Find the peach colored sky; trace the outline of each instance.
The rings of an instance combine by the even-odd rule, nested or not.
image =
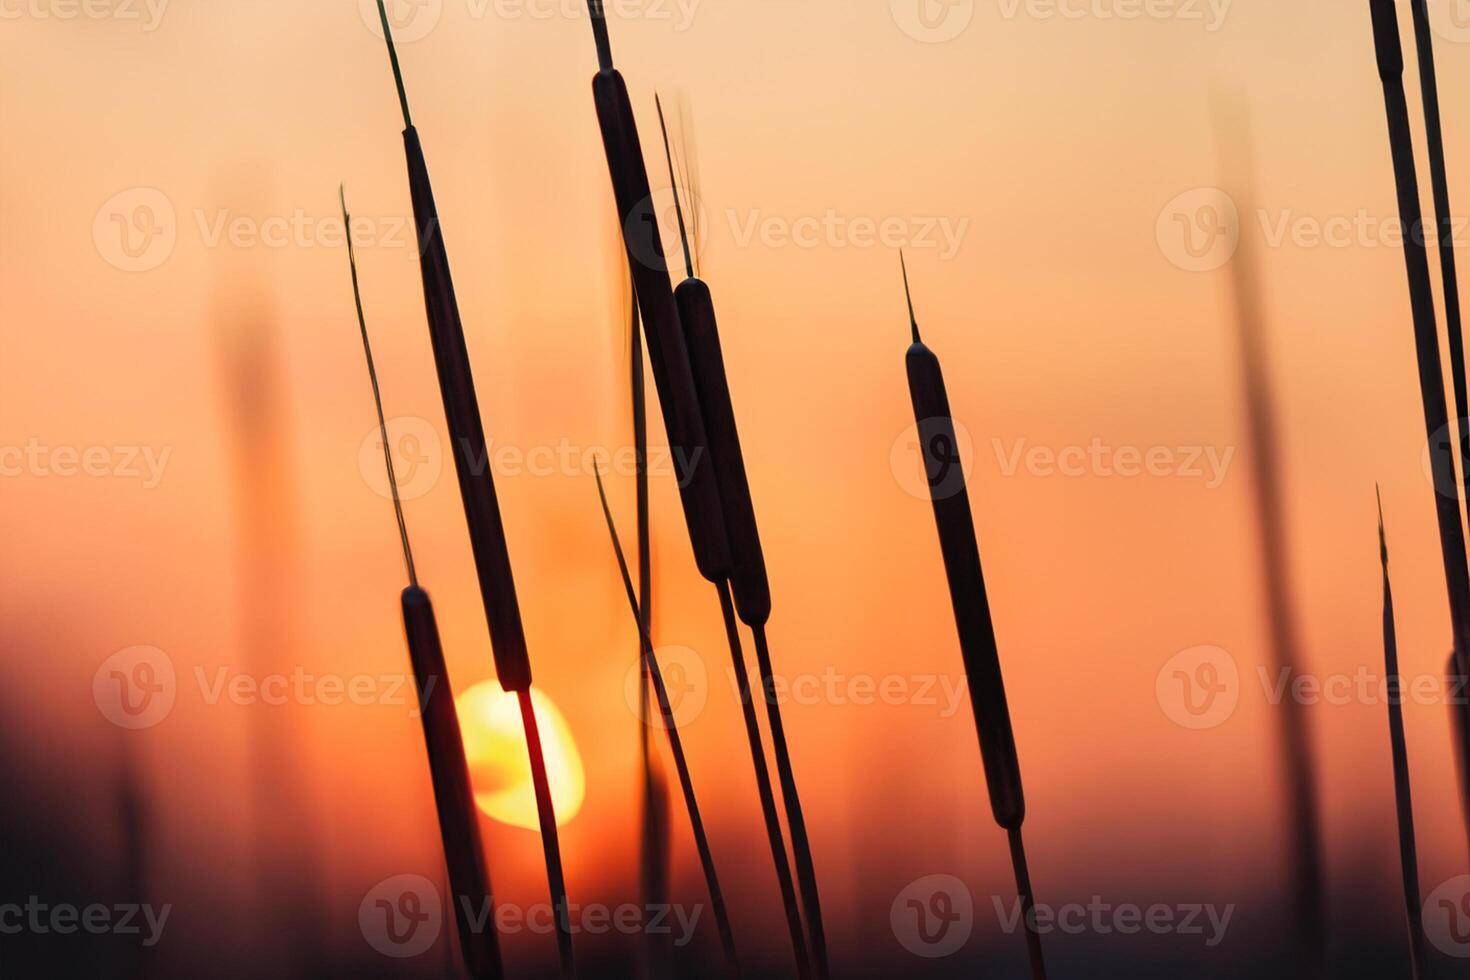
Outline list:
[[[959,4],[957,37],[927,44],[897,1],[647,0],[612,13],[613,42],[652,151],[654,89],[690,105],[707,239],[701,266],[714,292],[774,588],[773,650],[783,675],[961,678],[931,515],[891,467],[891,450],[911,421],[901,365],[907,334],[895,249],[865,242],[864,222],[889,223],[908,251],[920,324],[946,368],[954,410],[973,438],[971,487],[1028,791],[1033,872],[1043,892],[1087,894],[1128,886],[1141,868],[1186,890],[1272,884],[1273,741],[1257,668],[1265,662],[1235,342],[1224,271],[1186,272],[1159,219],[1175,196],[1220,182],[1209,104],[1213,85],[1239,86],[1252,105],[1259,186],[1247,234],[1289,233],[1261,255],[1283,436],[1294,573],[1307,667],[1322,675],[1381,669],[1373,483],[1384,486],[1406,674],[1438,674],[1449,643],[1400,252],[1382,237],[1394,191],[1366,8],[1323,1],[1160,5],[1176,16],[1123,18],[1127,0]],[[373,425],[335,209],[339,179],[368,235],[358,250],[388,412],[443,431],[423,316],[395,100],[385,52],[355,2],[168,3],[157,22],[55,17],[59,0],[0,5],[0,446],[143,447],[169,455],[161,481],[24,472],[0,479],[5,625],[21,638],[54,615],[70,622],[43,658],[5,636],[30,713],[106,739],[89,694],[96,665],[134,643],[163,648],[182,672],[244,663],[235,594],[236,510],[217,340],[222,312],[274,323],[288,451],[299,492],[295,535],[273,543],[298,564],[300,631],[284,662],[343,673],[404,670],[396,594],[404,581],[390,512],[359,452]],[[428,0],[431,30],[400,48],[410,98],[434,178],[489,434],[510,447],[620,447],[630,439],[612,202],[589,93],[593,45],[580,5]],[[873,874],[885,887],[943,867],[982,888],[1007,888],[1005,845],[989,819],[968,706],[854,704],[851,693],[786,708],[837,937],[856,931]],[[589,473],[502,472],[499,481],[537,678],[565,715],[587,763],[587,804],[563,837],[573,893],[633,894],[636,728],[622,691],[635,646]],[[416,722],[390,708],[306,712],[318,801],[337,831],[321,844],[339,890],[434,862],[425,789]],[[656,485],[659,642],[695,650],[712,680],[686,738],[745,931],[776,926],[748,903],[775,890],[763,863],[734,860],[764,847],[713,594],[695,575],[673,487]],[[1381,704],[1314,708],[1330,856],[1392,869],[1390,771]],[[489,677],[490,659],[455,482],[444,459],[407,511],[424,582],[435,596],[458,690]],[[208,705],[186,684],[172,718],[143,736],[157,779],[238,796],[248,707]],[[1466,859],[1443,707],[1407,708],[1426,883],[1460,872]],[[1156,674],[1175,653],[1204,643],[1229,650],[1247,679],[1239,709],[1221,728],[1195,733],[1173,724],[1155,698]],[[1007,471],[1017,445],[1055,450],[1102,445],[1235,450],[1222,479]],[[1466,172],[1470,39],[1446,19],[1439,56],[1450,173]],[[503,894],[539,900],[539,848],[529,832],[496,825],[488,841]],[[161,197],[175,245],[130,273],[113,218]],[[178,788],[159,791],[166,822],[194,847],[232,849],[231,828]],[[1356,225],[1342,248],[1302,236],[1331,219]],[[627,480],[615,490],[624,533],[633,531]],[[693,851],[681,837],[680,869],[693,883]]]

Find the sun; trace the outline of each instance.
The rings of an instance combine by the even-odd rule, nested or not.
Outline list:
[[[540,829],[523,723],[516,694],[504,692],[497,680],[489,680],[476,685],[460,694],[456,702],[476,804],[484,814],[502,823],[531,830]],[[547,695],[534,687],[531,693],[533,707],[540,731],[558,826],[567,824],[578,814],[585,799],[585,772],[572,733],[563,715]]]

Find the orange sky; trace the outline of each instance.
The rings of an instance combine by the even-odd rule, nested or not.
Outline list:
[[[989,817],[968,706],[853,703],[852,677],[959,682],[961,672],[930,510],[891,468],[891,449],[912,421],[901,362],[908,336],[895,249],[865,241],[864,222],[887,223],[906,248],[924,337],[943,360],[956,415],[973,437],[971,488],[1030,803],[1028,840],[1040,890],[1085,896],[1150,876],[1205,890],[1270,879],[1275,743],[1256,668],[1265,661],[1236,350],[1224,271],[1185,272],[1156,232],[1171,199],[1220,181],[1209,108],[1212,85],[1239,86],[1252,104],[1259,187],[1245,233],[1295,232],[1260,249],[1283,437],[1294,577],[1307,666],[1322,676],[1381,668],[1373,483],[1384,486],[1405,673],[1438,674],[1449,638],[1400,253],[1380,235],[1394,194],[1366,9],[1342,2],[1229,3],[1222,19],[1100,17],[1120,2],[1063,3],[1082,17],[1046,16],[1042,0],[979,4],[954,40],[923,43],[879,0],[648,0],[612,17],[613,44],[652,151],[654,88],[690,107],[706,233],[701,268],[714,293],[774,590],[773,652],[783,675],[839,674],[841,696],[788,705],[786,718],[837,938],[856,933],[872,874],[886,887],[943,868],[982,888],[1007,888],[1005,844]],[[169,455],[160,480],[23,471],[0,479],[4,626],[21,638],[56,616],[69,622],[42,662],[7,635],[28,711],[105,739],[89,693],[97,664],[135,643],[160,647],[190,679],[171,718],[143,735],[166,823],[194,847],[231,851],[238,828],[187,789],[206,781],[238,799],[249,708],[205,704],[191,681],[195,666],[241,668],[235,493],[217,336],[224,313],[274,325],[285,448],[299,493],[291,536],[271,543],[297,567],[297,636],[282,662],[324,672],[386,674],[406,668],[395,594],[405,584],[389,509],[359,459],[373,422],[335,211],[339,179],[366,231],[358,253],[388,412],[444,436],[412,239],[397,106],[383,48],[354,2],[173,3],[154,24],[24,15],[0,21],[0,447],[135,447]],[[400,48],[409,94],[434,178],[489,435],[513,449],[619,447],[630,440],[612,201],[589,92],[595,52],[581,9],[431,0],[432,30]],[[536,475],[509,464],[498,479],[538,683],[563,711],[587,766],[586,806],[564,830],[570,889],[587,897],[633,894],[637,729],[622,689],[636,647],[588,471]],[[338,891],[435,862],[417,722],[393,708],[304,711],[327,869]],[[775,891],[764,863],[736,859],[764,848],[714,597],[695,574],[674,491],[667,478],[655,486],[659,642],[691,649],[708,670],[707,704],[685,736],[745,932],[780,927],[750,903]],[[1329,857],[1393,868],[1390,771],[1381,704],[1314,708]],[[456,485],[446,460],[406,508],[423,580],[436,599],[457,690],[488,678],[491,662]],[[1466,858],[1443,707],[1409,706],[1407,720],[1426,885],[1460,872]],[[1192,732],[1173,724],[1155,699],[1156,674],[1175,653],[1204,643],[1229,650],[1248,679],[1239,710],[1219,729]],[[1018,446],[1057,450],[1102,446],[1235,451],[1223,478],[1050,474],[1006,463]],[[1448,25],[1438,53],[1451,175],[1465,172],[1470,50]],[[534,902],[543,889],[534,834],[486,824],[501,895]],[[113,217],[161,197],[174,248],[130,273]],[[1333,218],[1363,226],[1343,248],[1300,237]],[[623,532],[632,535],[631,484],[614,488]],[[695,889],[693,850],[681,835],[679,873]]]

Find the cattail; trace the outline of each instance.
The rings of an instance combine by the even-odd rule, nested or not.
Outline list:
[[[1241,372],[1252,461],[1251,474],[1271,656],[1275,671],[1284,676],[1301,667],[1299,635],[1290,592],[1286,516],[1277,417],[1267,365],[1264,306],[1257,277],[1254,238],[1244,235],[1229,267],[1231,291],[1240,332]],[[1326,920],[1316,774],[1306,707],[1296,699],[1286,699],[1275,712],[1288,812],[1291,896],[1295,921],[1292,929],[1301,961],[1297,972],[1306,975],[1322,972],[1326,951]],[[1219,137],[1231,187],[1242,213],[1254,213],[1254,167],[1244,107],[1222,102],[1217,105]]]
[[[1370,0],[1377,65],[1382,84],[1401,224],[1404,228],[1403,245],[1409,286],[1426,435],[1431,445],[1439,433],[1448,431],[1447,409],[1432,288],[1423,233],[1423,222],[1407,101],[1403,82],[1404,64],[1395,0]],[[1442,560],[1444,565],[1453,633],[1453,674],[1465,675],[1470,648],[1470,564],[1467,559],[1453,449],[1446,453],[1430,452]],[[1470,760],[1470,723],[1456,717],[1457,753]],[[1470,764],[1461,768],[1462,796],[1466,802],[1465,818],[1470,824]]]
[[[640,883],[646,909],[666,907],[670,873],[669,802],[665,777],[652,749],[650,733],[651,712],[650,695],[652,682],[639,640],[638,659],[640,673],[638,715],[642,787],[640,850]],[[629,322],[631,403],[636,470],[635,497],[640,631],[652,635],[653,598],[649,492],[645,371],[636,294],[630,296]],[[668,946],[656,929],[645,929],[649,971],[656,976],[666,973]]]
[[[806,976],[810,971],[801,919],[772,789],[729,594],[730,555],[723,508],[713,466],[704,460],[710,449],[697,389],[655,215],[641,213],[653,200],[637,128],[625,82],[613,65],[602,0],[587,0],[599,57],[599,70],[593,81],[594,97],[623,235],[648,342],[649,354],[670,443],[674,450],[679,486],[696,562],[702,575],[717,586],[736,674],[761,806],[800,975]]]
[[[1402,704],[1402,684],[1399,669],[1393,600],[1388,568],[1388,553],[1380,491],[1378,498],[1379,533],[1383,588],[1383,625],[1390,742],[1392,757],[1399,843],[1413,976],[1417,980],[1426,974],[1425,950],[1414,822]]]
[[[765,627],[773,610],[769,582],[726,371],[712,297],[709,287],[696,276],[690,239],[679,197],[679,185],[661,100],[655,97],[687,275],[674,292],[704,417],[729,540],[731,563],[730,585],[739,618],[752,629],[786,816],[791,835],[793,856],[817,975],[824,978],[828,973],[826,942],[814,862],[778,700]]]
[[[300,621],[297,562],[299,484],[292,462],[290,416],[282,397],[285,382],[279,350],[279,325],[258,280],[247,290],[222,291],[216,300],[221,328],[217,335],[228,419],[229,445],[237,497],[238,607],[240,644],[248,669],[262,675],[279,673],[297,656]],[[328,887],[318,846],[318,814],[313,797],[314,776],[304,746],[312,744],[308,714],[299,704],[267,713],[249,712],[245,723],[248,865],[246,886],[251,894],[252,928],[275,941],[259,948],[261,972],[312,976],[330,968],[329,955],[322,943]]]
[[[600,501],[635,624],[638,630],[644,664],[653,688],[679,780],[725,955],[732,970],[738,974],[739,966],[727,909],[719,882],[698,802],[671,704],[651,639],[643,625],[644,619],[607,499],[598,467],[595,472]]]
[[[120,855],[122,892],[126,901],[145,906],[149,899],[148,858],[150,830],[150,819],[138,750],[125,739],[120,744],[120,756],[117,781],[116,818],[121,840]],[[139,980],[148,974],[149,947],[141,943],[130,944],[126,957],[118,964],[121,975]]]
[[[701,574],[714,583],[727,576],[730,563],[720,500],[712,467],[704,460],[709,447],[656,220],[643,212],[653,201],[638,132],[625,81],[613,65],[602,0],[588,0],[599,57],[599,70],[593,81],[593,91],[623,237],[647,339],[648,352],[675,466],[682,501],[696,562]]]
[[[430,335],[479,582],[491,638],[497,677],[504,690],[517,695],[526,735],[562,969],[569,974],[574,970],[571,928],[556,820],[537,722],[531,700],[532,676],[513,575],[469,359],[439,218],[419,137],[412,122],[390,25],[382,0],[377,2],[405,123],[404,137]]]
[[[1427,438],[1432,442],[1448,423],[1433,294],[1424,239],[1416,166],[1403,79],[1404,64],[1395,0],[1369,0],[1379,74],[1382,81],[1400,217],[1405,230],[1403,243],[1409,286],[1421,391]],[[1456,652],[1464,654],[1470,632],[1470,568],[1467,564],[1464,537],[1452,454],[1431,453],[1436,508],[1453,625]]]
[[[340,192],[356,311],[379,424],[387,472],[409,583],[400,596],[404,627],[419,698],[432,782],[461,948],[469,974],[477,978],[497,978],[503,975],[493,923],[477,929],[470,918],[471,910],[490,909],[492,896],[464,747],[434,610],[428,593],[419,586],[393,463],[381,393],[365,320],[351,231],[351,222],[343,188]]]
[[[1449,692],[1452,741],[1461,796],[1462,812],[1470,818],[1470,747],[1470,710],[1470,698],[1467,694],[1467,689],[1470,685],[1470,674],[1458,653],[1451,652],[1446,669],[1446,688]],[[1467,837],[1470,837],[1470,826],[1467,826]]]
[[[905,264],[900,254],[913,340],[906,356],[910,392],[964,662],[994,819],[1007,831],[1018,892],[1027,924],[1026,933],[1033,977],[1042,980],[1046,975],[1040,940],[1034,921],[1034,899],[1022,836],[1025,806],[1017,752],[958,442],[940,362],[920,337]]]
[[[1459,434],[1460,472],[1464,473],[1467,444],[1466,426],[1470,424],[1470,408],[1467,404],[1467,379],[1457,272],[1454,255],[1454,220],[1450,204],[1434,52],[1433,31],[1430,23],[1426,0],[1411,0],[1410,5],[1416,40],[1427,141],[1432,191],[1438,229],[1437,238],[1446,314],[1446,328],[1453,389]]]

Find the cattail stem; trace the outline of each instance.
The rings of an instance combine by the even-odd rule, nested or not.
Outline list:
[[[695,277],[692,251],[679,195],[679,186],[661,99],[655,98],[668,171],[676,204],[676,218],[688,276],[674,292],[704,419],[728,537],[731,562],[730,586],[737,615],[754,631],[761,672],[762,691],[772,735],[785,810],[816,975],[825,979],[829,969],[815,868],[778,702],[774,695],[774,676],[764,628],[771,612],[770,588],[724,361],[712,297],[707,285]],[[738,653],[738,632],[727,609],[726,624],[732,652],[744,672],[743,656]],[[769,788],[771,779],[763,750],[756,758],[758,785]],[[747,711],[747,729],[754,745],[759,745],[760,735],[753,709]],[[771,819],[775,806],[766,821],[775,827],[774,841],[780,839],[779,822]],[[777,862],[787,860],[783,844]],[[799,911],[794,918],[799,927],[802,918]]]
[[[149,818],[139,759],[133,747],[124,741],[119,768],[116,820],[120,830],[122,847],[120,857],[123,894],[126,901],[146,907],[149,900],[148,875],[148,828]],[[139,980],[146,976],[149,956],[148,946],[139,943],[132,946],[128,955],[120,965],[122,975]]]
[[[1467,379],[1457,270],[1455,262],[1454,221],[1449,195],[1446,160],[1435,63],[1433,34],[1426,0],[1411,0],[1410,5],[1416,40],[1433,200],[1438,230],[1437,240],[1444,295],[1447,338],[1459,438],[1457,445],[1462,478],[1465,474],[1467,442],[1467,428],[1470,424],[1470,407],[1467,403]]]
[[[1470,747],[1470,710],[1470,696],[1466,693],[1470,685],[1470,675],[1460,654],[1451,652],[1446,669],[1446,687],[1450,694],[1450,705],[1452,740],[1461,795],[1462,811],[1466,816],[1467,845],[1470,845]]]
[[[1243,234],[1228,272],[1240,337],[1239,351],[1251,455],[1251,484],[1261,564],[1262,597],[1266,606],[1271,655],[1275,671],[1289,673],[1300,669],[1300,643],[1290,590],[1288,539],[1277,416],[1267,363],[1266,324],[1255,253],[1257,238]],[[1322,847],[1319,837],[1320,807],[1307,708],[1295,699],[1287,699],[1275,712],[1290,840],[1292,927],[1303,974],[1322,971],[1326,952],[1326,925]],[[1253,213],[1254,167],[1249,130],[1243,107],[1221,105],[1219,123],[1224,164],[1242,213]]]
[[[1404,228],[1403,245],[1410,295],[1426,435],[1431,447],[1441,432],[1449,431],[1433,293],[1424,238],[1424,228],[1407,102],[1403,81],[1403,55],[1395,0],[1370,0],[1377,61],[1383,91],[1400,218]],[[1467,560],[1453,448],[1447,453],[1430,452],[1435,500],[1456,651],[1462,654],[1470,647],[1470,567]]]
[[[570,977],[574,972],[574,961],[571,936],[570,914],[559,844],[559,838],[544,754],[530,690],[518,690],[517,694],[527,741],[549,885],[555,918],[558,947],[563,974]]]
[[[1393,599],[1388,569],[1388,554],[1380,493],[1378,498],[1380,547],[1383,584],[1383,625],[1390,741],[1393,767],[1398,833],[1413,977],[1418,980],[1426,975],[1424,935],[1413,809],[1402,704],[1402,682],[1400,678]]]
[[[815,868],[810,841],[776,692],[773,666],[764,625],[752,627],[773,746],[792,845],[792,849],[798,885],[809,931],[815,966],[819,979],[830,975],[825,932]]]
[[[407,102],[383,0],[377,0],[405,113],[404,139],[410,192],[414,213],[429,331],[484,610],[488,625],[498,681],[506,692],[515,692],[519,698],[533,774],[549,889],[557,911],[558,943],[564,973],[572,970],[570,928],[554,807],[530,697],[532,674],[511,562],[464,333],[433,190],[418,133],[408,120]]]
[[[642,784],[642,831],[640,839],[641,888],[647,910],[665,907],[668,901],[670,865],[668,799],[667,788],[651,744],[652,710],[652,676],[639,639],[638,656],[640,674],[638,718]],[[635,496],[640,633],[653,635],[653,595],[645,371],[636,294],[631,296],[630,328],[630,366],[635,465]],[[645,931],[649,970],[655,977],[667,973],[668,942],[657,930],[648,927]]]
[[[1021,904],[1035,906],[1021,832],[1025,814],[1025,801],[1014,735],[957,436],[940,362],[920,338],[904,258],[900,255],[913,340],[905,359],[920,444],[968,683],[994,819],[1007,833]],[[1027,942],[1033,978],[1043,980],[1046,976],[1040,936],[1028,919]]]
[[[680,784],[726,959],[734,972],[740,972],[727,908],[719,882],[700,809],[673,711],[651,638],[643,626],[643,617],[598,468],[595,473],[602,508],[634,621],[638,628],[643,658],[651,680]]]
[[[1035,899],[1030,877],[1029,865],[1023,842],[1022,830],[1020,825],[1007,829],[1008,840],[1018,897],[1020,901],[1028,948],[1028,954],[1033,980],[1047,980],[1042,948],[1035,918]]]
[[[733,601],[727,583],[721,582],[717,586],[728,644],[732,658],[749,746],[756,778],[760,802],[799,975],[805,978],[811,975],[810,961],[800,911],[778,815],[758,721],[753,702],[751,685],[740,640]]]
[[[1404,230],[1403,245],[1410,295],[1427,442],[1429,446],[1437,519],[1453,632],[1453,660],[1457,661],[1457,673],[1464,674],[1470,647],[1470,563],[1467,558],[1460,504],[1460,479],[1456,471],[1453,442],[1442,453],[1433,451],[1435,439],[1449,431],[1433,294],[1424,239],[1423,221],[1406,94],[1403,82],[1403,53],[1395,0],[1370,0],[1377,66],[1382,84],[1400,219]],[[1457,754],[1470,761],[1470,723],[1458,717],[1454,727],[1458,737]],[[1470,764],[1461,768],[1461,791],[1465,804],[1464,818],[1470,828]]]
[[[704,421],[674,298],[656,215],[647,213],[652,197],[637,127],[624,79],[606,63],[593,79],[593,94],[625,246],[644,325],[648,351],[669,443],[673,450],[681,498],[696,562],[702,576],[715,583],[729,574],[730,560],[721,502],[712,466],[707,464],[708,445]],[[599,0],[589,0],[595,27],[605,28]]]
[[[464,746],[431,597],[418,584],[388,437],[382,398],[366,324],[344,187],[339,187],[357,317],[384,447],[385,461],[405,562],[411,582],[401,595],[403,623],[420,704],[431,777],[455,917],[466,967],[476,980],[496,980],[503,974],[494,924],[477,927],[470,918],[470,910],[490,908],[492,897]]]

